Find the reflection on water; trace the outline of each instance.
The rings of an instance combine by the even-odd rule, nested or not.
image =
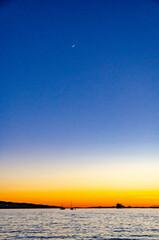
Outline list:
[[[159,209],[78,209],[74,211],[67,210],[63,211],[52,209],[25,209],[17,210],[19,209],[11,210],[8,209],[4,210],[0,210],[0,239],[5,240],[10,239],[14,240],[21,239],[104,239],[123,239],[121,240],[132,239],[136,240],[139,239],[159,239]]]

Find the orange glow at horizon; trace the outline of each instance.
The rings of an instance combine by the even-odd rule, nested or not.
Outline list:
[[[24,166],[19,165],[15,167],[13,166],[4,165],[0,175],[0,200],[18,202],[23,202],[54,205],[59,206],[63,203],[64,207],[69,207],[72,200],[73,206],[80,207],[103,206],[115,206],[117,202],[119,202],[126,206],[139,206],[148,207],[154,205],[159,205],[159,178],[158,171],[159,165],[156,161],[155,164],[143,162],[145,161],[130,163],[117,163],[113,164],[100,163],[97,161],[96,163],[73,166],[69,164],[56,166],[54,164],[47,166],[44,161],[41,165],[32,164],[30,169],[30,164]]]
[[[143,190],[139,191],[139,190],[135,191],[121,190],[122,191],[116,190],[112,190],[96,189],[80,189],[76,190],[72,190],[48,191],[45,192],[43,191],[10,192],[0,192],[1,200],[6,201],[21,202],[25,202],[39,204],[45,204],[50,205],[61,206],[62,203],[66,207],[70,207],[71,201],[74,207],[82,207],[103,206],[115,206],[117,202],[119,202],[126,206],[130,206],[135,207],[135,206],[140,207],[159,206],[159,190],[146,190],[148,191]]]

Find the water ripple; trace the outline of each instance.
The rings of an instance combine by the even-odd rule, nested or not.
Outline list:
[[[1,220],[0,225],[0,240],[34,239],[34,240],[45,239],[65,239],[70,240],[74,239],[81,240],[89,240],[93,239],[102,240],[146,240],[154,240],[159,239],[159,209],[124,209],[120,210],[116,209],[78,209],[72,213],[70,210],[61,211],[57,209],[27,209],[19,210],[17,209],[13,210],[0,210],[0,216]]]

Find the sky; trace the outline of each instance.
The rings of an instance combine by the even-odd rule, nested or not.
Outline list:
[[[159,99],[159,0],[90,0],[86,1],[68,0],[55,1],[29,0],[2,0],[0,4],[0,76],[1,80],[0,101],[0,200],[10,201],[29,202],[69,206],[71,200],[75,206],[86,206],[113,205],[120,201],[125,205],[142,206],[159,205],[159,178],[157,170],[159,166],[159,113],[158,109]]]

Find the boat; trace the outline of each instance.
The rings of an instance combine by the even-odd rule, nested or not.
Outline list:
[[[76,209],[72,207],[72,201],[71,204],[70,210],[74,210]]]
[[[65,208],[61,206],[60,209],[61,210],[65,210]]]
[[[64,208],[62,203],[60,209],[61,210],[65,210],[65,206]]]

